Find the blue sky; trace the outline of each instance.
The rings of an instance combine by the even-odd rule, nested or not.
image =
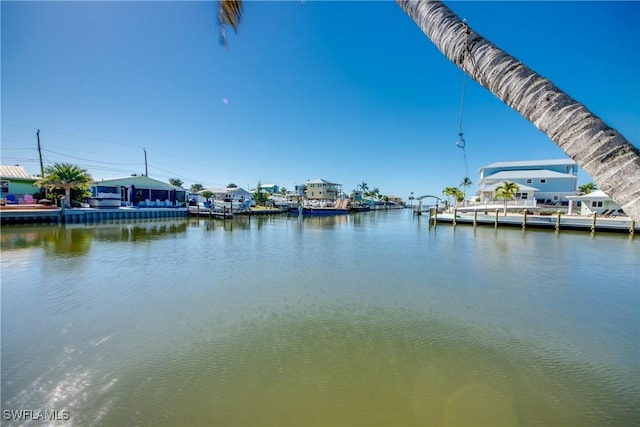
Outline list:
[[[292,187],[319,177],[342,184],[348,192],[364,181],[387,195],[440,194],[445,186],[457,186],[467,173],[462,150],[456,146],[463,73],[441,54],[394,2],[247,1],[240,33],[230,33],[228,49],[219,46],[215,2],[1,2],[1,80],[1,164],[21,164],[32,174],[40,173],[35,132],[40,129],[45,165],[63,161],[84,166],[96,180],[144,173],[144,148],[147,152],[149,176],[166,182],[171,176],[210,187],[232,183],[252,188],[258,181]],[[640,2],[498,2],[454,1],[446,3],[481,34],[522,61],[580,101],[638,146],[640,135]],[[476,184],[479,167],[497,161],[563,158],[564,154],[549,139],[478,84],[467,79],[463,120],[469,176]],[[579,184],[592,180],[581,172]]]

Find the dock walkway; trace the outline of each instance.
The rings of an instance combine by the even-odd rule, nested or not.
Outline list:
[[[592,216],[591,217],[574,215],[555,215],[511,214],[504,216],[502,212],[488,213],[459,213],[439,213],[430,217],[430,221],[440,223],[488,226],[498,227],[502,226],[528,228],[537,228],[558,230],[576,230],[594,232],[598,231],[607,232],[621,232],[633,234],[640,231],[640,226],[627,217],[612,217],[612,218]]]

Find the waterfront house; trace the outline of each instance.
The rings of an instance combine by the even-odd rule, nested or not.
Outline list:
[[[539,203],[550,204],[558,204],[563,202],[566,196],[575,195],[577,190],[577,163],[570,159],[554,159],[550,160],[517,161],[497,162],[479,168],[479,175],[478,192],[481,204],[494,201],[495,189],[505,181],[516,183],[520,188],[520,192],[515,196],[516,200],[535,200]]]
[[[204,189],[195,194],[189,194],[188,199],[204,207],[207,201],[202,195],[203,193],[208,192],[212,193],[210,200],[211,199],[216,207],[221,208],[227,207],[228,208],[233,207],[233,211],[245,211],[249,210],[253,203],[252,193],[240,187],[213,187]]]
[[[276,194],[279,192],[279,186],[275,184],[263,184],[258,187],[262,190],[262,191],[267,193]]]
[[[617,204],[605,193],[601,190],[597,190],[590,193],[582,195],[566,196],[569,201],[568,213],[570,216],[573,212],[573,202],[580,202],[580,215],[592,215],[594,214],[608,216],[615,216],[624,214],[621,207]]]
[[[389,195],[388,198],[389,203],[395,206],[403,206],[404,204],[403,200],[401,197],[393,195]]]
[[[24,202],[25,196],[30,197],[34,194],[39,192],[39,188],[33,184],[40,178],[29,174],[21,165],[0,165],[0,198],[3,202],[8,201],[12,203]]]
[[[341,184],[333,183],[323,179],[307,180],[305,196],[307,200],[311,200],[334,201],[342,194]]]
[[[142,207],[161,207],[172,205],[180,204],[185,201],[185,189],[160,181],[144,176],[134,176],[118,179],[113,179],[97,181],[92,184],[91,189],[92,196],[89,200],[89,205],[93,207],[137,206]]]

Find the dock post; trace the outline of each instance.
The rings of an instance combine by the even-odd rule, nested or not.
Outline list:
[[[66,217],[65,213],[66,203],[65,197],[64,196],[60,198],[61,206],[60,217],[60,221],[62,224],[66,224]]]
[[[635,232],[635,221],[633,220],[631,220],[629,231],[630,235],[632,235],[633,236]]]
[[[438,224],[437,223],[437,216],[438,212],[437,207],[434,207],[433,226],[434,225]]]
[[[454,207],[453,214],[453,223],[452,223],[455,227],[456,223],[457,209],[458,208]]]
[[[522,229],[524,230],[526,229],[527,219],[528,210],[526,208],[523,213],[523,218]]]
[[[474,213],[473,224],[474,227],[477,226],[477,211],[478,213],[477,209],[474,209]]]
[[[557,212],[557,217],[555,226],[555,230],[558,231],[560,230],[560,228],[561,212],[559,209]]]
[[[591,227],[591,231],[592,233],[596,231],[597,212],[596,214],[594,211],[593,215],[593,219]]]
[[[498,226],[498,221],[499,209],[496,209],[495,211],[495,215],[494,228],[497,228]]]

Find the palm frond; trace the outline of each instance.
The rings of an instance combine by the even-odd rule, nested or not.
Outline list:
[[[227,25],[232,27],[237,32],[241,21],[243,8],[243,0],[219,0],[218,18],[220,29],[220,42],[223,46],[227,46],[226,31]]]

